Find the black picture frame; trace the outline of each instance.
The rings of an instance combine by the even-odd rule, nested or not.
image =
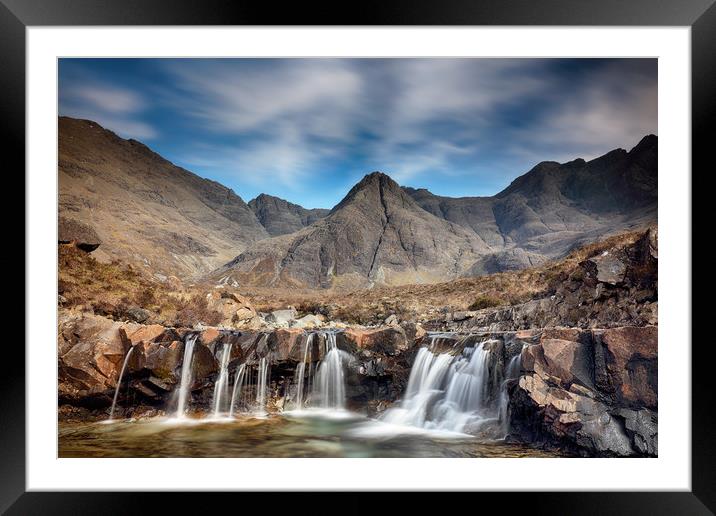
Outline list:
[[[711,150],[716,134],[713,128],[716,99],[716,0],[443,0],[434,3],[427,0],[376,1],[368,0],[353,4],[289,3],[279,8],[269,3],[217,0],[198,2],[181,0],[0,0],[0,102],[3,116],[2,135],[6,173],[19,178],[25,166],[25,30],[32,26],[113,25],[463,25],[691,26],[692,122],[692,171],[672,171],[693,185],[703,183]],[[713,343],[684,334],[682,342],[662,344],[677,345],[692,351],[692,492],[469,493],[453,503],[483,504],[487,501],[540,514],[713,514],[716,509],[716,449],[713,438],[712,386],[708,382],[713,369]],[[215,506],[225,504],[230,496],[241,496],[242,506],[248,509],[256,502],[266,503],[266,494],[206,494],[194,496],[158,493],[63,493],[25,492],[25,350],[16,343],[3,349],[3,362],[14,364],[3,368],[0,383],[0,509],[8,514],[81,514],[143,512],[151,504],[158,503],[163,512],[189,509],[192,505]],[[351,493],[341,512],[364,512],[366,494]],[[315,512],[316,505],[304,495],[295,493],[296,505]],[[409,504],[423,505],[429,495],[413,494],[405,499],[404,512]],[[698,180],[694,170],[702,169]],[[569,474],[568,458],[564,474]],[[691,258],[693,267],[698,256]],[[698,206],[692,196],[692,206]]]

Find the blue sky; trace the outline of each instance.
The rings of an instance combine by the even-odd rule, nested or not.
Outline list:
[[[657,59],[436,59],[61,59],[59,69],[59,114],[93,120],[123,137],[140,140],[167,159],[199,175],[224,183],[247,201],[263,192],[309,207],[333,207],[364,174],[377,170],[387,173],[402,185],[427,188],[440,196],[494,195],[542,160],[567,161],[579,157],[591,159],[617,147],[630,149],[647,133],[657,134]]]

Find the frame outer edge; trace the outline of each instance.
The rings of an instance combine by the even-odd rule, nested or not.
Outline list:
[[[5,191],[14,191],[15,200],[25,199],[25,57],[26,46],[25,37],[25,26],[5,5],[0,3],[0,93],[3,120],[0,126],[0,140],[3,144],[3,168],[6,172],[5,179],[15,183]],[[0,461],[0,513],[4,512],[25,490],[26,481],[25,442],[25,346],[20,344],[19,339],[6,340],[7,346],[3,347],[3,363],[7,364],[0,375],[0,442],[2,446],[2,457]],[[12,229],[16,232],[12,241],[23,243],[21,252],[17,252],[18,246],[13,246],[13,253],[22,254],[24,272],[25,246],[25,227],[11,220],[18,220],[14,217],[5,221],[5,230]],[[27,309],[24,287],[22,306]],[[25,317],[23,317],[23,344],[25,335]]]
[[[1,99],[5,121],[1,128],[16,167],[24,171],[25,116],[24,102],[16,102],[25,98],[25,24],[58,25],[72,21],[80,25],[90,25],[101,21],[107,24],[128,24],[137,23],[133,16],[121,13],[120,3],[103,2],[107,11],[72,9],[66,0],[58,0],[52,4],[46,1],[26,0],[25,8],[21,2],[3,0],[0,4],[0,62],[4,71],[0,76],[0,87],[4,93]],[[713,120],[716,104],[716,5],[713,0],[691,1],[687,12],[695,17],[702,13],[692,24],[692,162],[708,159],[713,141]],[[24,349],[15,346],[16,358],[23,367],[0,377],[0,413],[7,416],[0,419],[0,438],[3,444],[3,458],[0,462],[0,514],[8,509],[25,490],[25,420]],[[706,382],[712,373],[708,353],[713,356],[712,346],[704,342],[700,349],[693,348],[692,368],[693,396],[692,479],[693,493],[704,506],[712,510],[716,505],[716,480],[713,469],[716,459],[713,438],[714,419],[709,397],[713,390]],[[668,2],[668,8],[661,10],[655,23],[647,10],[641,23],[635,23],[631,17],[611,25],[684,24],[684,12],[674,11],[675,2]],[[526,25],[543,23],[538,16],[533,17],[529,14],[511,16],[512,23]],[[510,9],[495,8],[495,13],[483,21],[492,25],[506,19],[503,11],[517,8],[512,1]],[[585,14],[582,10],[570,16],[559,16],[557,24],[573,24]],[[175,23],[192,11],[180,7],[171,20],[165,19],[161,24]],[[147,23],[157,23],[157,8],[164,6],[161,0],[152,4]],[[233,9],[245,24],[258,13],[246,8],[246,16]],[[383,13],[390,23],[401,23],[395,16],[396,10],[386,9]],[[472,10],[464,14],[465,24],[474,22],[480,11]],[[435,19],[434,23],[449,23],[445,18],[454,18],[456,13],[452,11]],[[417,8],[413,13],[424,18],[431,12]],[[381,13],[371,9],[369,17],[380,17]],[[237,18],[227,17],[222,23],[235,23]],[[702,389],[697,388],[696,378],[703,378]],[[208,17],[200,16],[193,23],[200,23]],[[594,23],[610,24],[599,17]],[[411,23],[407,14],[403,23]],[[603,4],[600,9],[610,11]],[[652,6],[651,12],[660,11]]]
[[[692,242],[710,233],[711,229],[703,224],[698,231],[695,223],[711,220],[708,187],[704,182],[713,177],[713,152],[716,118],[716,3],[712,5],[696,20],[691,29],[692,126]],[[695,338],[699,335],[708,335],[704,327],[695,323],[709,320],[708,306],[695,302],[692,290],[692,335],[690,341],[692,352],[692,491],[712,512],[716,512],[716,446],[714,442],[714,429],[716,425],[713,408],[714,399],[713,376],[713,366],[716,355],[714,348],[708,338]],[[695,254],[692,247],[692,278],[696,265],[701,272],[706,271],[709,264],[704,263],[710,254]],[[703,197],[700,203],[693,195],[699,192]]]

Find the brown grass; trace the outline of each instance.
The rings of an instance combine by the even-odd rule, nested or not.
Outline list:
[[[450,311],[473,310],[495,306],[516,304],[551,295],[559,284],[578,271],[577,264],[610,248],[623,246],[635,242],[644,232],[640,231],[620,234],[576,249],[565,257],[533,268],[441,283],[412,285],[355,290],[321,290],[274,288],[239,288],[239,293],[248,298],[257,311],[267,312],[292,306],[302,315],[310,313],[326,315],[331,320],[362,324],[375,324],[394,314],[401,319],[430,319]],[[220,314],[207,309],[206,294],[213,286],[201,284],[171,288],[129,265],[114,262],[107,264],[96,261],[88,254],[72,246],[61,245],[59,253],[59,292],[67,299],[63,306],[90,309],[117,319],[131,319],[127,312],[132,306],[151,311],[154,321],[181,326],[191,326],[198,321],[216,325],[221,319]]]
[[[193,326],[198,320],[210,325],[221,322],[221,313],[207,309],[206,292],[201,288],[189,288],[182,286],[176,289],[154,279],[131,265],[118,262],[104,263],[97,261],[89,254],[80,250],[73,245],[59,245],[58,258],[59,268],[58,293],[65,298],[62,307],[86,310],[118,320],[133,320],[132,309],[140,308],[149,312],[149,321],[178,326]]]
[[[311,290],[268,288],[254,288],[241,291],[259,310],[266,311],[293,306],[300,310],[328,315],[332,319],[352,323],[366,324],[379,322],[393,313],[400,318],[431,318],[438,314],[464,310],[485,308],[491,306],[518,304],[534,299],[551,295],[559,284],[577,270],[577,264],[610,248],[623,246],[635,242],[644,232],[636,231],[617,235],[575,249],[565,257],[539,266],[518,271],[506,272],[471,278],[465,278],[442,283],[382,287],[349,291]]]

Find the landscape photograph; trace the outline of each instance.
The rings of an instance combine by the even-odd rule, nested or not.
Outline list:
[[[658,195],[657,58],[63,58],[58,60],[57,167],[57,433],[59,457],[450,458],[658,457]]]

